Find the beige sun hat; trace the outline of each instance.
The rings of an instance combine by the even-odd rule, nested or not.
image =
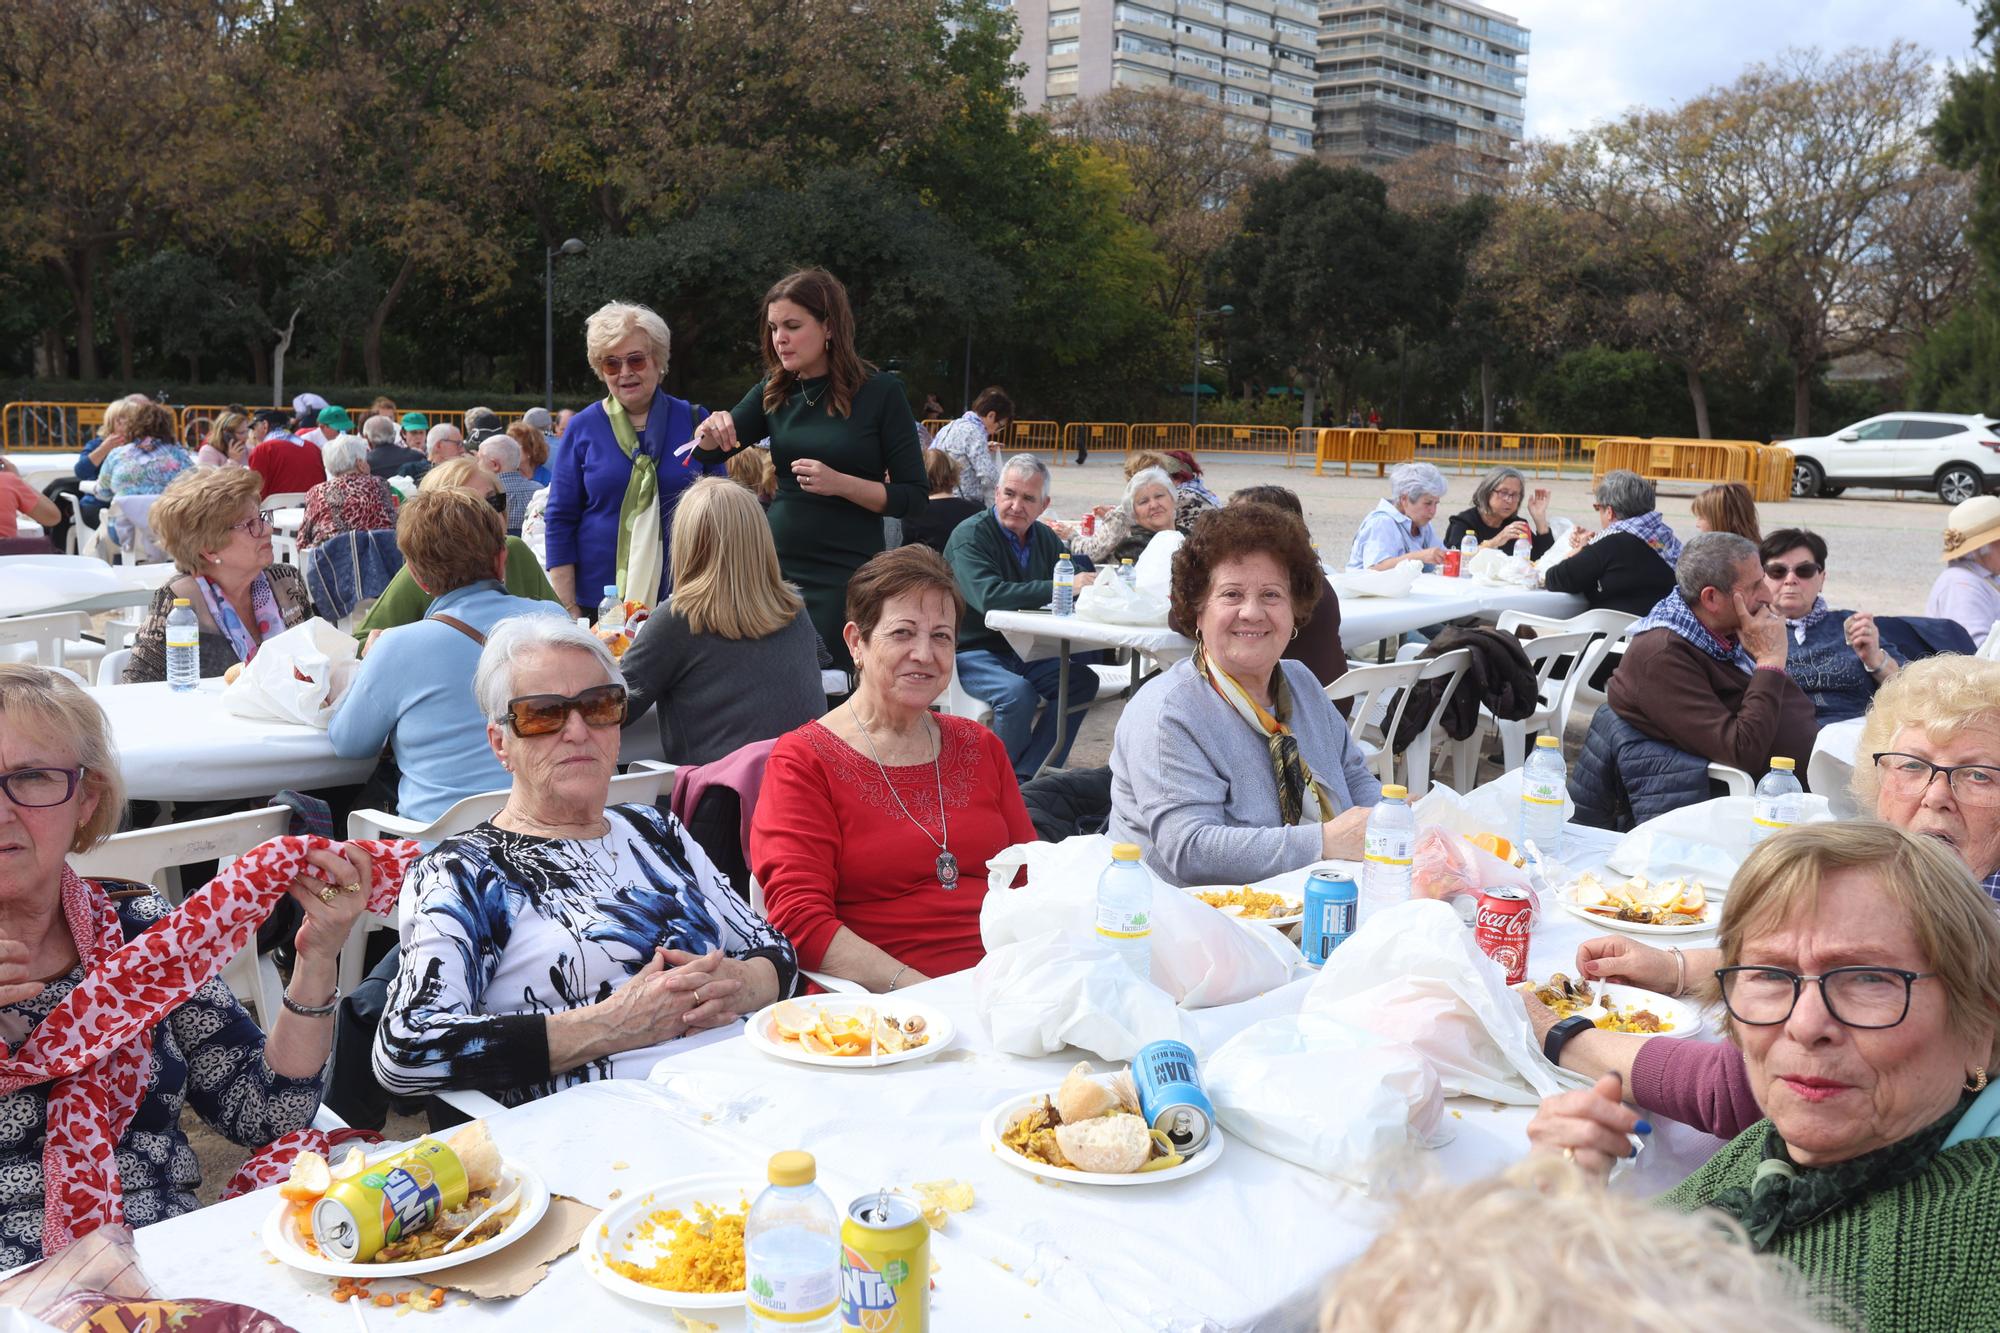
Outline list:
[[[1949,562],[1966,555],[2000,538],[2000,497],[1982,495],[1962,502],[1951,510],[1943,536],[1944,550],[1941,561]]]

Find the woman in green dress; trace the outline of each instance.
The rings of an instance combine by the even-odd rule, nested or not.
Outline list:
[[[768,514],[783,575],[799,589],[815,627],[842,669],[852,669],[842,634],[847,583],[859,566],[884,549],[882,518],[912,518],[922,513],[928,498],[918,428],[898,380],[862,361],[855,350],[853,317],[845,289],[835,277],[821,270],[805,270],[782,279],[764,297],[763,359],[765,375],[731,411],[711,414],[697,428],[691,445],[694,461],[705,465],[768,436],[779,482]]]

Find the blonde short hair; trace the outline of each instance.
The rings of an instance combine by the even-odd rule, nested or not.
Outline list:
[[[0,663],[0,715],[10,731],[22,726],[56,742],[73,745],[78,765],[84,770],[80,788],[98,799],[91,817],[78,827],[69,850],[73,853],[87,852],[115,832],[122,818],[124,790],[105,715],[95,700],[68,677],[32,664]]]
[[[1871,870],[1882,894],[1875,916],[1898,909],[1910,923],[1928,968],[1949,993],[1949,1022],[1960,1036],[1978,1036],[1983,1028],[1994,1040],[1994,1063],[2000,1064],[2000,919],[1991,900],[1956,855],[1938,841],[1871,820],[1797,826],[1766,840],[1752,851],[1735,876],[1726,899],[1718,942],[1725,967],[1738,964],[1747,941],[1759,938],[1816,907],[1822,882],[1838,870]]]
[[[497,476],[482,466],[476,456],[468,454],[433,466],[425,474],[419,484],[419,494],[447,488],[477,488],[481,494],[502,489]]]
[[[413,579],[433,597],[494,577],[495,556],[506,548],[507,533],[504,518],[485,499],[466,488],[447,486],[421,491],[400,507],[395,539]]]
[[[753,492],[726,478],[702,478],[689,487],[676,505],[669,553],[673,588],[669,600],[670,608],[686,620],[691,631],[736,640],[765,638],[790,624],[804,607],[799,593],[782,578],[769,523]]]
[[[173,480],[152,507],[147,521],[182,573],[196,573],[202,568],[204,554],[222,549],[229,541],[232,527],[243,520],[244,507],[261,501],[263,481],[259,474],[246,468],[214,468],[185,471]]]
[[[602,378],[598,364],[611,348],[636,332],[645,335],[653,358],[663,375],[668,364],[671,347],[671,333],[664,319],[649,307],[635,303],[611,302],[598,309],[586,321],[587,356],[593,373]]]
[[[769,502],[776,495],[777,477],[767,449],[747,446],[729,454],[726,465],[727,475],[731,481],[753,492],[761,502]]]
[[[1695,1328],[1758,1329],[1768,1333],[1829,1333],[1839,1312],[1782,1258],[1754,1253],[1737,1223],[1712,1209],[1686,1214],[1606,1189],[1566,1162],[1537,1155],[1467,1186],[1435,1186],[1410,1194],[1375,1242],[1334,1281],[1322,1309],[1321,1333],[1425,1333],[1476,1328],[1481,1333],[1537,1333],[1611,1325],[1625,1333],[1676,1333]]]
[[[118,428],[135,405],[129,397],[122,397],[106,404],[99,435],[108,435]]]
[[[1966,728],[1982,723],[2000,729],[2000,662],[1951,654],[1923,659],[1905,666],[1877,693],[1865,717],[1849,786],[1862,810],[1875,810],[1881,779],[1871,756],[1893,749],[1894,736],[1905,727],[1920,727],[1934,743],[1948,743]]]

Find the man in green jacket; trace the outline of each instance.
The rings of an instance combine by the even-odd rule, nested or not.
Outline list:
[[[993,708],[992,729],[1006,745],[1018,780],[1028,781],[1046,761],[1061,767],[1075,738],[1075,728],[1068,729],[1061,752],[1052,754],[1060,713],[1051,703],[1058,689],[1060,659],[1050,658],[1026,664],[984,620],[990,610],[1036,610],[1050,603],[1055,565],[1065,546],[1051,529],[1037,521],[1050,503],[1050,471],[1036,455],[1022,453],[1007,459],[996,485],[994,506],[965,520],[951,533],[943,552],[958,581],[967,608],[958,636],[957,671],[964,690]],[[1067,707],[1077,708],[1095,698],[1099,680],[1085,665],[1094,655],[1072,654]],[[1078,592],[1095,578],[1084,571],[1075,577]]]

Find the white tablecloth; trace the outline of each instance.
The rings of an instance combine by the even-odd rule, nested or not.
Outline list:
[[[1168,628],[1118,625],[1087,619],[1079,616],[1059,617],[1044,611],[994,611],[986,614],[986,626],[1001,633],[1015,653],[1027,662],[1059,656],[1061,642],[1067,640],[1076,652],[1106,648],[1133,648],[1164,667],[1192,655],[1193,642]]]
[[[91,687],[90,692],[107,713],[129,798],[182,801],[262,798],[283,789],[308,790],[363,782],[376,765],[376,758],[349,760],[336,756],[326,732],[305,725],[240,718],[223,708],[221,680],[206,679],[192,692],[177,695],[164,683]],[[625,729],[620,761],[662,758],[656,720],[650,714]]]
[[[75,452],[43,453],[14,452],[5,455],[26,480],[39,491],[59,477],[74,476]]]
[[[1826,725],[1819,732],[1808,764],[1807,781],[1811,791],[1828,799],[1837,818],[1852,818],[1861,813],[1856,806],[1849,789],[1864,721],[1858,718]]]
[[[139,565],[111,565],[92,556],[35,555],[0,557],[0,617],[76,611],[93,612],[149,604],[156,589],[172,579],[178,572],[170,562]]]
[[[1445,621],[1470,616],[1492,619],[1503,611],[1514,610],[1561,620],[1588,610],[1586,599],[1576,595],[1425,574],[1419,576],[1407,597],[1389,598],[1348,596],[1341,599],[1341,638],[1350,652],[1369,643]]]

